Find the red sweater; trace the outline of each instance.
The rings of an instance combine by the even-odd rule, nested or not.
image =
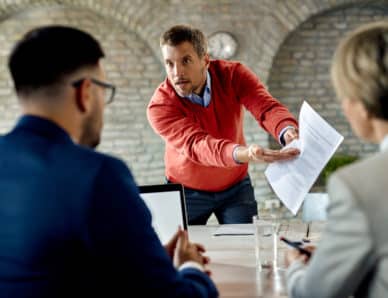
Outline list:
[[[147,111],[148,120],[153,128],[165,141],[165,172],[168,179],[173,182],[180,183],[189,188],[213,192],[225,190],[242,180],[247,174],[248,164],[236,164],[231,153],[237,144],[246,145],[243,130],[244,107],[251,112],[260,125],[277,139],[281,130],[288,125],[297,126],[297,122],[287,109],[271,96],[254,73],[240,63],[219,60],[215,60],[210,63],[209,70],[211,78],[211,101],[207,108],[179,97],[167,79],[157,88],[148,106]]]

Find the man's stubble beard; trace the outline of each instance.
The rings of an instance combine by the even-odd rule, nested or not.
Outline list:
[[[96,126],[98,122],[98,116],[96,109],[89,115],[89,116],[84,119],[82,126],[82,130],[80,138],[79,144],[87,147],[95,149],[100,143],[101,137],[101,128],[98,132]]]

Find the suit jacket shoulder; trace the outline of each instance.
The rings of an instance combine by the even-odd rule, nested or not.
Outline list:
[[[295,263],[288,269],[288,284],[291,297],[347,297],[351,295],[363,297],[384,297],[388,295],[387,279],[388,265],[387,259],[388,251],[388,238],[385,227],[386,219],[388,215],[387,193],[388,189],[384,173],[388,160],[388,152],[383,152],[355,163],[338,171],[329,179],[328,190],[330,198],[330,203],[328,209],[328,223],[322,235],[322,239],[308,266],[304,268],[303,264]]]
[[[333,190],[337,188],[333,185],[341,181],[351,193],[352,198],[363,212],[366,214],[370,231],[376,242],[376,246],[378,250],[388,244],[388,237],[383,227],[388,215],[388,186],[386,175],[388,166],[388,151],[384,151],[370,157],[350,165],[340,170],[334,174],[329,185],[332,185]]]
[[[177,272],[151,225],[151,215],[140,196],[135,182],[127,166],[118,159],[75,145],[65,131],[50,121],[38,117],[28,116],[22,119],[13,131],[0,139],[0,236],[0,297],[69,297],[76,292],[79,297],[100,296],[127,296],[139,292],[148,297],[217,297],[217,291],[213,283],[205,273],[194,269]]]

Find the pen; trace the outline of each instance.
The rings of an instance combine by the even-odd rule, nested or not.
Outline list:
[[[284,241],[286,243],[292,247],[296,248],[299,252],[308,256],[309,257],[311,257],[311,252],[307,250],[300,246],[301,244],[297,242],[294,242],[289,240],[284,237],[280,237],[280,240]]]

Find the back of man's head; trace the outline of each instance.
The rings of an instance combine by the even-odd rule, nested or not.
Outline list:
[[[28,96],[39,90],[46,88],[54,88],[63,83],[68,75],[84,67],[97,66],[99,59],[104,57],[104,53],[98,41],[89,34],[78,29],[64,26],[53,25],[41,27],[32,30],[25,34],[23,38],[16,44],[10,56],[8,64],[17,94],[23,96]]]

